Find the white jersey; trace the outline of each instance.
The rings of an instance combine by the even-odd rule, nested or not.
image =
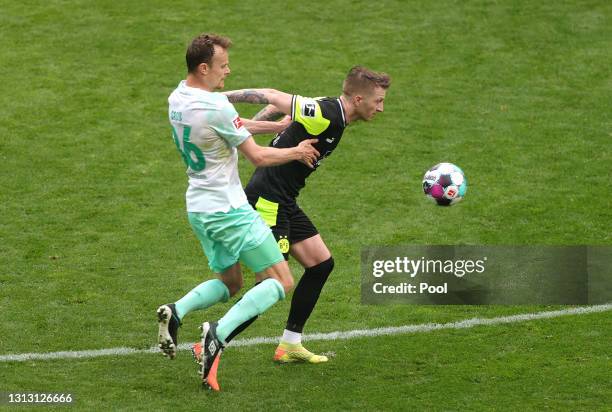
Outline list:
[[[240,181],[238,171],[238,155],[236,147],[245,141],[251,135],[243,125],[234,107],[225,95],[187,86],[185,81],[181,81],[169,97],[169,119],[172,126],[173,139],[187,166],[187,174],[189,178],[189,186],[186,193],[187,212],[227,212],[232,208],[238,208],[248,202]]]

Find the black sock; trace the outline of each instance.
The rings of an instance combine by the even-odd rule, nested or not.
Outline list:
[[[225,340],[226,344],[228,344],[232,339],[243,331],[249,326],[256,320],[257,320],[258,316],[254,316],[241,324],[229,334]],[[256,282],[253,287],[257,286],[257,285],[262,282]],[[237,302],[241,299],[242,299],[242,297],[236,301]]]
[[[241,324],[229,334],[225,340],[226,344],[228,344],[232,339],[243,331],[249,326],[256,320],[257,320],[258,316],[254,316]]]
[[[294,332],[301,333],[305,324],[316,304],[322,289],[329,275],[332,271],[334,266],[334,261],[332,256],[329,259],[315,266],[306,269],[303,275],[294,291],[293,295],[288,319],[286,329]]]

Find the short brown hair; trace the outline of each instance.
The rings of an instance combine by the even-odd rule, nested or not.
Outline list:
[[[231,41],[229,38],[213,34],[203,33],[192,40],[191,44],[187,47],[186,58],[187,68],[189,73],[195,72],[198,66],[203,63],[210,64],[214,53],[214,45],[217,45],[225,49],[231,48]]]
[[[369,91],[375,87],[380,87],[386,90],[390,85],[391,79],[389,75],[385,73],[373,71],[362,66],[356,66],[351,68],[343,84],[343,93],[348,96]]]

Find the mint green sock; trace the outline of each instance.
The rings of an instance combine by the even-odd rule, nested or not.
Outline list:
[[[186,295],[175,303],[175,306],[179,319],[181,319],[190,312],[207,308],[221,301],[226,303],[229,298],[229,291],[225,284],[220,279],[214,279],[203,282],[199,285],[186,294]]]
[[[284,299],[285,295],[282,285],[276,279],[268,278],[250,290],[219,320],[216,331],[219,339],[224,342],[231,332],[244,322],[256,316],[261,314],[278,301]]]

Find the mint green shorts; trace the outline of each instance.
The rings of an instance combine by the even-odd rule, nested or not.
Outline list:
[[[221,212],[211,213],[188,212],[188,216],[191,226],[199,240],[208,259],[210,269],[217,273],[221,273],[239,261],[247,265],[253,272],[258,273],[275,264],[284,260],[277,243],[270,229],[265,223],[260,216],[250,205],[247,204],[236,209],[232,209],[226,213]]]

